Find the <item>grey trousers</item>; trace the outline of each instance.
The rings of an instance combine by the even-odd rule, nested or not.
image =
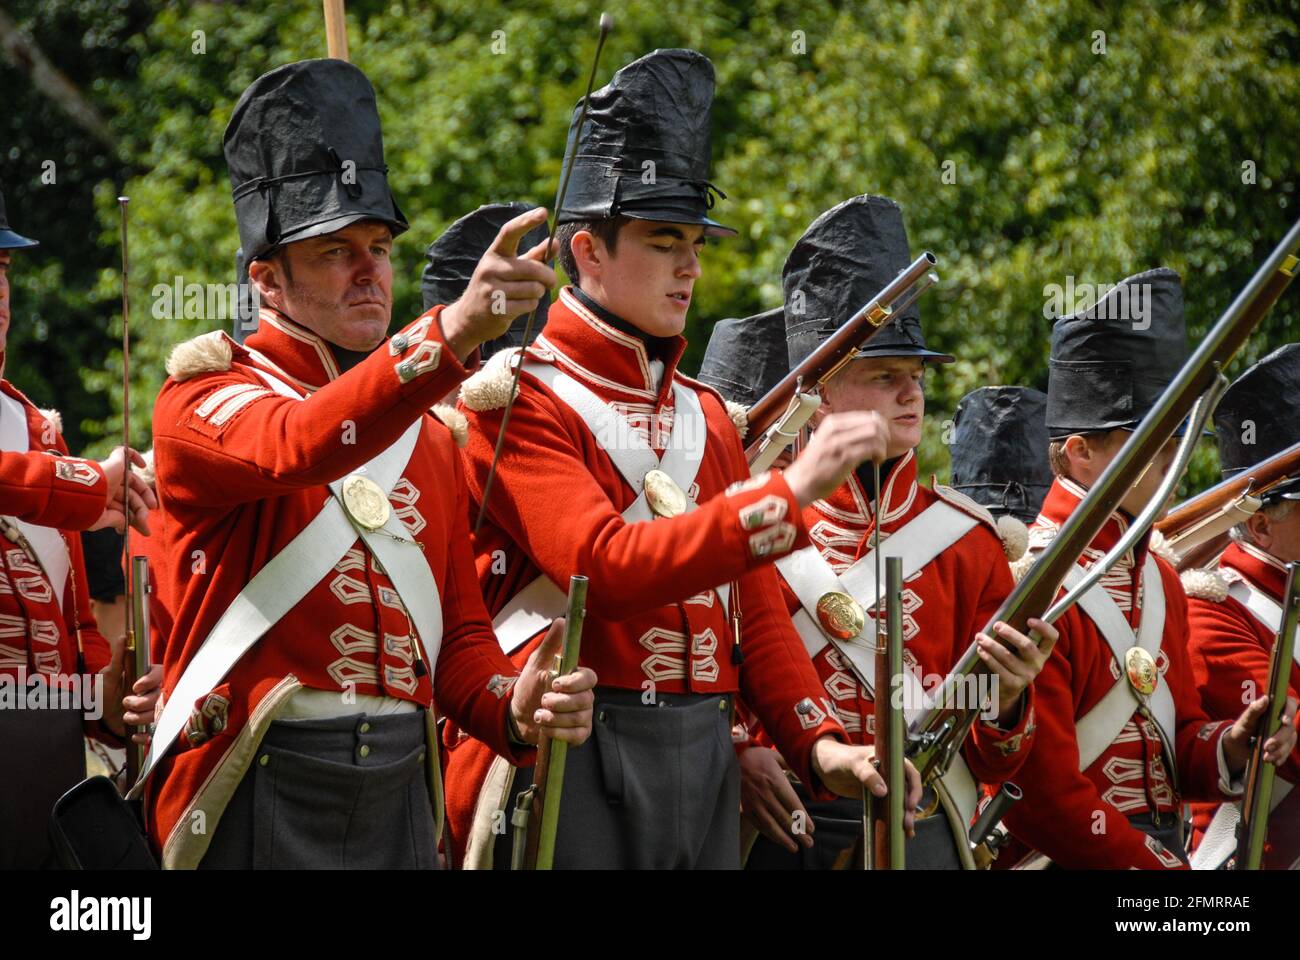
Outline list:
[[[279,721],[271,723],[254,760],[223,813],[199,869],[436,869],[438,865],[434,818],[425,776],[425,719],[422,712],[380,716],[355,715],[341,718]]]
[[[84,779],[86,774],[83,714],[80,710],[61,709],[0,710],[0,870],[56,868],[48,836],[51,813],[55,802],[68,790]]]
[[[739,773],[731,738],[732,697],[728,695],[664,695],[653,705],[642,704],[640,692],[597,687],[593,735],[585,745],[568,750],[554,861],[556,869],[739,869]],[[512,827],[494,844],[494,868],[509,868]],[[517,770],[507,810],[513,810],[514,798],[531,784],[531,770]]]
[[[801,785],[795,789],[814,822],[813,847],[808,849],[801,845],[796,853],[791,853],[759,834],[746,862],[746,870],[830,870],[840,854],[862,837],[863,804],[859,799],[839,798],[828,801],[811,801]],[[905,841],[904,866],[909,870],[962,869],[951,825],[941,810],[936,814],[916,822],[916,836]],[[933,800],[928,789],[921,804],[927,805]],[[859,869],[860,862],[847,864],[848,869]]]

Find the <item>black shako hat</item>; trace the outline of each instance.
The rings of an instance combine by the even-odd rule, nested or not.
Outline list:
[[[1047,395],[1034,389],[1016,386],[988,386],[971,391],[960,400],[955,415],[955,429],[951,451],[951,485],[997,515],[1009,513],[1029,524],[1034,520],[1053,481],[1048,455],[1046,417]]]
[[[732,236],[737,232],[712,220],[707,214],[721,192],[709,182],[712,104],[715,90],[715,71],[709,59],[697,51],[682,49],[658,49],[618,70],[607,85],[592,93],[557,224],[622,216],[645,220],[704,225],[709,236]],[[566,162],[583,106],[580,100],[574,111],[565,150]]]
[[[222,142],[229,170],[242,250],[248,263],[265,256],[281,244],[330,233],[362,219],[375,219],[388,223],[395,237],[409,227],[393,197],[386,178],[381,127],[372,86],[360,69],[339,59],[314,59],[287,64],[261,76],[246,89],[235,107]]]
[[[1075,434],[1136,427],[1186,362],[1189,352],[1184,322],[1184,305],[1180,276],[1173,270],[1161,267],[1123,279],[1087,309],[1055,320],[1051,336],[1047,414],[1048,435],[1053,442]]]
[[[1280,452],[1300,441],[1300,343],[1292,343],[1277,349],[1250,367],[1232,383],[1218,404],[1214,417],[1221,468],[1226,479]],[[1266,502],[1278,499],[1300,500],[1300,478],[1292,478],[1263,495]]]
[[[452,223],[426,250],[427,262],[423,270],[421,281],[424,311],[437,304],[451,304],[463,295],[478,263],[506,222],[534,208],[534,204],[516,201],[483,205]],[[484,360],[502,349],[523,346],[523,333],[530,315],[524,314],[516,318],[504,335],[484,343],[481,348],[481,355]],[[544,224],[534,228],[520,241],[519,250],[524,251],[546,240],[547,230]],[[540,314],[533,327],[531,339],[535,339],[544,326],[549,308],[549,297],[544,297],[540,307]]]
[[[7,217],[3,193],[0,191],[0,249],[18,249],[38,246],[39,242],[23,236],[10,229]]]
[[[789,372],[785,335],[784,307],[776,307],[747,318],[720,320],[713,328],[697,378],[715,389],[726,399],[745,406],[752,406]]]
[[[782,271],[789,367],[793,369],[913,261],[900,206],[888,198],[864,195],[846,200],[817,217],[792,249]],[[876,333],[854,357],[915,356],[942,363],[952,362],[954,357],[926,348],[917,305],[915,301]]]

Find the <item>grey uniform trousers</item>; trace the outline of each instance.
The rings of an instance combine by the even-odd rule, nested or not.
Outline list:
[[[554,861],[556,869],[737,869],[739,865],[739,772],[731,739],[732,695],[660,695],[654,705],[643,704],[641,692],[597,687],[592,737],[586,744],[568,750]],[[498,870],[509,867],[513,827],[494,844],[493,863]],[[516,772],[507,810],[514,810],[514,798],[532,782],[530,769]]]
[[[423,711],[385,716],[358,715],[326,719],[275,721],[269,726],[252,763],[222,815],[199,869],[434,869],[438,867],[434,819],[425,773],[426,737]]]

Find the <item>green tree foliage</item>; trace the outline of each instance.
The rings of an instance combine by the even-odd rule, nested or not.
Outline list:
[[[695,368],[714,322],[777,304],[784,256],[811,220],[830,205],[862,192],[890,195],[904,206],[914,249],[934,251],[943,283],[922,302],[928,337],[960,360],[932,377],[923,465],[944,474],[943,426],[963,392],[988,383],[1047,384],[1046,284],[1109,282],[1162,263],[1183,273],[1192,337],[1202,334],[1296,217],[1300,29],[1290,6],[1237,0],[1221,3],[928,2],[896,4],[634,0],[619,5],[598,83],[620,65],[656,47],[689,46],[707,53],[718,68],[713,180],[728,194],[713,215],[741,230],[738,238],[711,245],[690,320],[687,371]],[[113,20],[67,0],[58,7],[79,24],[50,39],[57,23],[31,2],[28,20],[66,71],[81,76],[122,142],[106,171],[84,173],[80,203],[94,201],[99,223],[51,224],[60,243],[18,287],[16,317],[105,314],[115,297],[116,171],[131,170],[135,409],[142,432],[172,343],[230,322],[221,316],[154,317],[154,285],[231,283],[236,237],[220,135],[242,89],[259,74],[286,61],[325,54],[319,3],[278,0],[257,4],[193,3],[153,8],[138,33],[122,29],[141,8],[120,0]],[[396,248],[396,323],[417,314],[423,249],[452,220],[483,202],[514,199],[552,202],[570,112],[585,83],[600,2],[352,2],[347,6],[352,57],[377,88],[393,188],[413,227]],[[100,416],[86,418],[89,438],[114,432],[120,362],[100,337],[75,356],[22,374],[67,386],[66,362],[79,362]],[[1290,292],[1229,372],[1300,335],[1300,293]],[[17,131],[50,114],[26,91],[8,125]],[[57,214],[32,193],[24,222],[37,234]],[[1206,444],[1190,478],[1199,488],[1214,476],[1214,456]],[[32,155],[11,153],[4,176],[30,181]],[[110,68],[100,72],[84,60],[100,36],[111,48]],[[67,273],[73,263],[97,265],[97,283]]]

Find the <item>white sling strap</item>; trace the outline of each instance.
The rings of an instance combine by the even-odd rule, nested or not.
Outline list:
[[[831,640],[821,629],[816,620],[817,601],[828,592],[848,593],[866,610],[876,604],[875,551],[867,553],[841,574],[837,574],[814,545],[786,556],[776,562],[776,567],[799,600],[801,608],[795,615],[795,624],[811,657],[831,643],[844,656],[869,692],[874,690],[874,653],[870,644],[862,638],[846,641]],[[886,557],[902,557],[904,580],[913,576],[980,523],[975,517],[939,500],[885,540],[880,547],[882,564]],[[921,704],[909,691],[907,703]],[[908,670],[907,675],[915,681],[914,675]]]
[[[1229,586],[1228,594],[1244,606],[1257,620],[1276,635],[1282,624],[1282,607],[1263,591],[1243,579],[1233,581]],[[1300,666],[1300,644],[1297,644],[1293,652],[1293,661]]]
[[[1165,621],[1166,608],[1162,577],[1154,557],[1148,554],[1142,573],[1145,597],[1139,629],[1136,635],[1114,600],[1100,585],[1096,585],[1080,598],[1079,605],[1094,623],[1109,646],[1119,666],[1121,676],[1103,698],[1076,725],[1080,771],[1088,769],[1114,741],[1142,702],[1126,677],[1125,654],[1133,646],[1140,646],[1156,660],[1159,654]],[[1167,684],[1160,678],[1146,705],[1160,732],[1172,774],[1176,774],[1173,734],[1175,730],[1175,706]],[[1076,564],[1065,579],[1064,586],[1069,590],[1086,575],[1086,569]]]
[[[184,728],[196,700],[216,686],[245,654],[316,585],[321,582],[360,537],[381,564],[411,616],[432,678],[442,637],[441,603],[434,577],[423,554],[394,512],[380,531],[366,531],[353,524],[341,502],[343,477],[328,485],[332,493],[315,518],[253,577],[220,617],[167,699],[138,779],[129,795],[137,797],[158,759],[164,756]],[[410,424],[398,441],[353,473],[364,473],[387,494],[402,476],[423,428],[422,419]],[[259,370],[259,375],[280,394],[302,400],[302,395],[279,379]]]
[[[1191,858],[1192,869],[1217,869],[1236,853],[1237,829],[1241,819],[1240,803],[1222,803],[1213,816],[1205,834]],[[1275,634],[1281,628],[1282,616],[1281,606],[1265,593],[1243,579],[1232,581],[1227,593],[1240,603],[1263,625]],[[1292,790],[1293,785],[1278,778],[1274,785],[1270,810],[1276,809]],[[1295,662],[1300,665],[1300,648],[1295,653]]]
[[[70,562],[67,545],[58,530],[38,525],[13,517],[12,521],[35,552],[38,561],[53,589],[55,604],[61,607],[63,595],[70,569]],[[19,402],[0,392],[0,451],[22,453],[30,451],[26,412]]]
[[[653,519],[644,490],[644,476],[652,469],[664,470],[688,496],[687,512],[698,506],[688,497],[704,455],[707,438],[707,423],[696,392],[678,381],[673,383],[675,406],[673,430],[661,459],[625,418],[583,384],[552,365],[525,360],[525,368],[553,392],[580,417],[626,482],[637,492],[637,499],[621,514],[629,524]],[[566,597],[562,589],[543,574],[526,585],[499,612],[492,622],[501,648],[509,656],[565,612]],[[729,585],[715,587],[725,610],[729,608]]]
[[[875,653],[863,636],[846,641],[826,636],[816,621],[817,602],[826,592],[846,592],[867,610],[876,604],[875,551],[867,553],[841,574],[836,573],[814,545],[777,560],[776,567],[801,603],[792,620],[811,657],[832,644],[871,696],[875,696]],[[881,558],[896,556],[903,559],[903,580],[913,576],[980,523],[976,518],[939,500],[886,539],[880,546]],[[979,801],[979,788],[961,756],[956,754],[943,780],[961,817],[969,824]],[[913,670],[903,670],[905,717],[911,723],[931,701]]]

